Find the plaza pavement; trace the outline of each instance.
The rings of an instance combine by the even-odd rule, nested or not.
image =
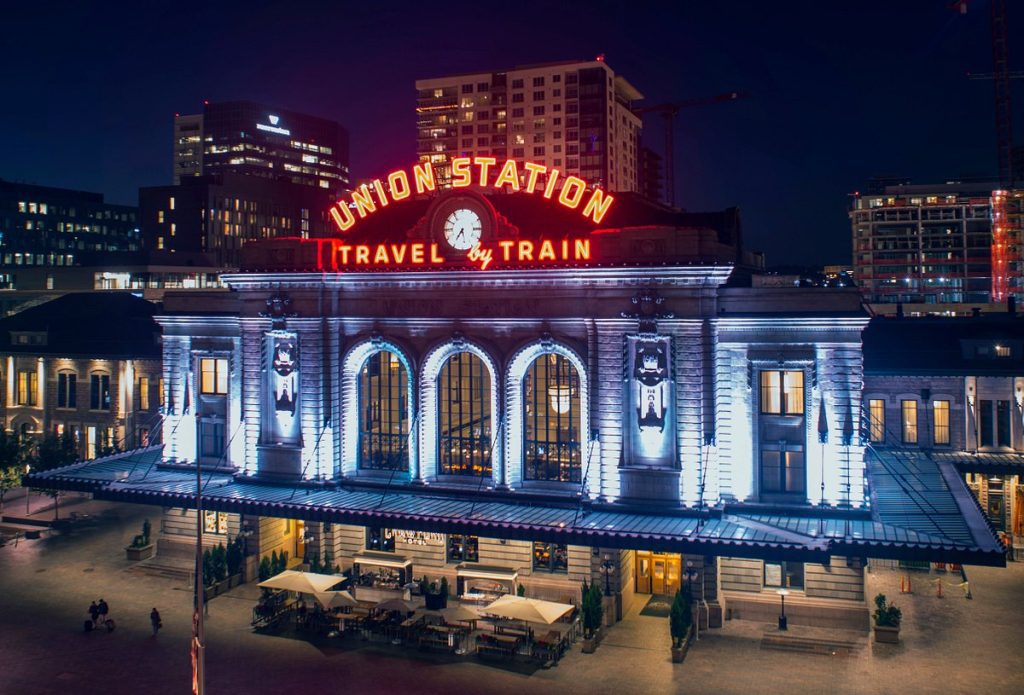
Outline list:
[[[555,668],[524,673],[487,665],[472,658],[457,662],[347,637],[336,646],[320,647],[301,640],[253,634],[248,626],[256,589],[249,584],[211,602],[207,626],[207,694],[246,693],[559,693],[830,693],[1024,693],[1024,563],[1012,563],[1008,569],[968,568],[974,600],[965,600],[957,576],[945,576],[945,598],[936,598],[932,574],[913,573],[915,594],[899,595],[899,574],[880,569],[869,575],[869,596],[883,590],[905,610],[901,645],[870,645],[850,657],[813,655],[760,649],[761,637],[775,626],[736,620],[702,635],[681,666],[670,663],[667,619],[639,616],[635,610],[611,630],[595,655],[582,655],[578,645]],[[85,501],[61,509],[91,514],[93,521],[68,533],[5,544],[0,551],[0,694],[25,695],[96,693],[180,694],[189,692],[191,589],[181,581],[132,572],[122,550],[148,516],[156,525],[159,509]],[[102,597],[110,603],[116,632],[81,632],[89,601]],[[156,605],[166,626],[157,638],[152,638],[147,614]],[[47,517],[45,497],[34,506],[34,518]],[[17,504],[7,506],[7,515],[17,514]]]

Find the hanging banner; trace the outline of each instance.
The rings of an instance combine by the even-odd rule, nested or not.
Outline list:
[[[266,372],[267,384],[264,412],[264,444],[298,444],[300,439],[300,405],[299,358],[298,337],[296,333],[281,331],[272,331],[266,334],[269,368]]]
[[[626,442],[626,464],[633,466],[668,468],[676,467],[676,415],[674,385],[672,370],[671,338],[665,336],[627,336],[626,367],[629,398],[628,407],[624,409]]]

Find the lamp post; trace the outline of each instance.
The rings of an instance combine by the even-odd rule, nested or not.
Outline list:
[[[778,621],[778,629],[781,631],[785,631],[788,629],[787,618],[785,614],[785,598],[789,593],[788,589],[783,588],[778,590],[777,592],[781,600],[781,612]]]
[[[308,529],[304,529],[302,538],[303,542],[303,564],[308,565],[309,563],[308,557],[309,555],[309,545],[317,540],[317,535]]]
[[[610,587],[610,576],[614,567],[614,564],[611,559],[611,555],[605,554],[601,565],[602,570],[605,576],[605,596],[610,596],[612,595]]]

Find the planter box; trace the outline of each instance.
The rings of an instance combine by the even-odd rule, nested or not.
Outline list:
[[[600,643],[603,638],[604,630],[599,629],[589,638],[584,638],[582,641],[582,652],[586,654],[591,654],[595,652]]]
[[[241,573],[235,574],[229,576],[227,581],[229,589],[236,587],[243,583],[243,577]]]
[[[874,627],[875,639],[876,643],[895,644],[899,644],[899,627],[877,626]]]
[[[672,660],[673,663],[682,663],[690,647],[690,646],[694,632],[694,626],[691,624],[687,633],[680,646],[671,648]]]
[[[424,596],[425,600],[425,606],[427,610],[438,610],[446,608],[447,601],[447,597],[442,594],[432,594],[428,593]]]
[[[132,561],[138,561],[151,558],[155,552],[155,544],[150,544],[142,547],[127,547],[125,548],[127,560]]]

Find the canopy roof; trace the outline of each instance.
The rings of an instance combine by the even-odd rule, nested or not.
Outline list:
[[[1004,566],[1005,551],[951,462],[919,453],[868,451],[867,459],[873,506],[871,510],[820,509],[812,506],[731,504],[697,510],[637,508],[560,499],[517,499],[515,495],[478,495],[396,487],[382,490],[354,484],[295,484],[260,482],[217,469],[203,474],[203,509],[335,523],[381,526],[444,533],[471,533],[483,536],[626,549],[826,563],[834,556],[880,558]],[[163,463],[161,447],[156,446],[28,475],[32,487],[86,491],[101,499],[186,508],[195,507],[195,467]]]
[[[345,576],[329,575],[291,570],[285,571],[258,584],[259,587],[315,594],[326,591],[344,580]]]
[[[486,613],[508,618],[547,624],[553,623],[566,614],[573,610],[574,606],[566,604],[532,598],[510,595],[504,595],[481,610]]]

